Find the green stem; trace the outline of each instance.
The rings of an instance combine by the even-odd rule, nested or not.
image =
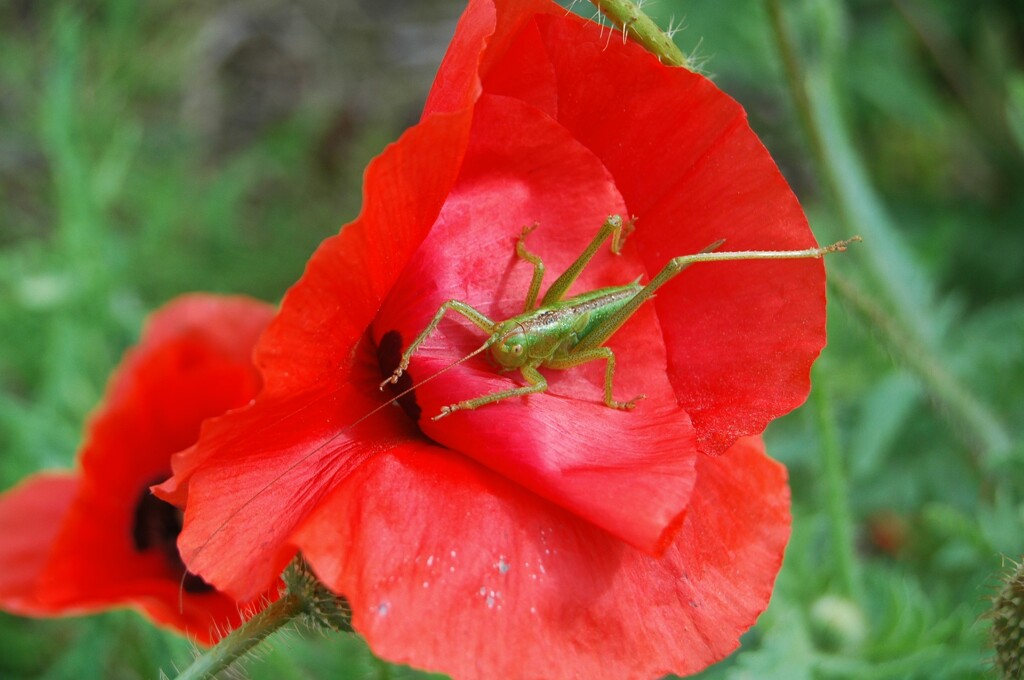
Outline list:
[[[854,547],[853,519],[849,508],[848,493],[843,455],[835,423],[834,413],[827,381],[816,375],[811,396],[815,405],[822,453],[825,499],[832,548],[831,553],[835,562],[835,569],[840,581],[842,594],[860,604],[862,590]],[[821,368],[815,368],[815,373],[820,374]]]
[[[827,166],[822,160],[827,156],[825,143],[820,128],[816,125],[807,91],[804,85],[803,70],[795,47],[796,40],[784,18],[781,3],[777,0],[767,0],[767,8],[790,93],[813,155],[820,165]]]
[[[287,588],[281,597],[248,620],[200,657],[196,659],[190,667],[177,676],[177,680],[204,680],[215,677],[230,667],[240,658],[252,650],[268,636],[295,619],[300,617],[314,629],[351,632],[351,611],[345,598],[336,595],[320,583],[313,572],[301,557],[296,557],[281,576]]]
[[[767,8],[790,94],[799,120],[825,189],[838,209],[837,212],[845,232],[864,233],[868,241],[863,252],[883,289],[902,319],[915,328],[924,328],[926,321],[920,307],[905,290],[910,287],[905,280],[898,280],[893,274],[893,265],[883,262],[879,252],[884,250],[895,251],[895,247],[887,247],[887,229],[880,225],[883,219],[877,210],[872,210],[873,201],[864,195],[869,190],[861,185],[851,164],[844,149],[832,148],[839,145],[834,121],[831,128],[826,129],[829,123],[817,115],[822,106],[816,106],[810,95],[811,78],[803,66],[796,47],[797,41],[784,17],[781,2],[777,0],[767,0]],[[829,144],[831,130],[833,146]],[[850,188],[855,183],[859,186]]]
[[[197,659],[190,666],[177,676],[177,680],[205,680],[214,677],[231,666],[236,661],[254,648],[268,636],[296,618],[305,611],[306,603],[301,595],[286,593],[277,600],[255,615]]]
[[[925,295],[915,291],[915,281],[906,273],[913,267],[899,260],[900,250],[881,210],[848,149],[831,147],[845,144],[836,122],[822,112],[834,108],[835,101],[813,101],[807,88],[811,81],[800,60],[795,38],[784,18],[781,0],[766,0],[767,9],[793,101],[823,182],[838,208],[838,214],[845,230],[864,234],[867,246],[864,250],[878,283],[895,312],[891,315],[844,278],[836,287],[859,306],[866,317],[875,324],[889,345],[896,347],[905,366],[916,374],[933,398],[963,424],[963,439],[970,448],[980,447],[992,463],[1004,459],[1010,446],[1010,438],[1002,424],[980,400],[945,367],[936,347],[938,337],[929,321],[932,311]],[[833,270],[830,276],[834,283],[837,275]]]
[[[870,326],[880,332],[890,350],[927,385],[932,397],[943,411],[948,413],[962,425],[962,434],[969,452],[976,452],[967,462],[980,475],[980,465],[977,454],[987,451],[990,463],[1002,462],[1011,446],[1010,438],[1001,425],[978,400],[973,397],[932,353],[928,351],[871,297],[848,278],[835,271],[829,271],[829,283],[851,308],[865,318]]]
[[[894,5],[918,39],[925,52],[956,96],[979,134],[987,143],[989,152],[1004,162],[1020,164],[1022,150],[1017,143],[1007,115],[1007,94],[1002,88],[993,85],[970,60],[968,56],[959,45],[947,25],[935,13],[933,8],[919,0],[892,0]]]
[[[629,0],[590,0],[595,7],[618,27],[666,64],[692,69],[687,58],[668,35],[663,32],[654,21],[640,10],[638,6]]]

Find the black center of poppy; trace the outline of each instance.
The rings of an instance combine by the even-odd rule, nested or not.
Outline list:
[[[400,363],[403,347],[403,343],[400,333],[394,329],[384,334],[377,346],[377,358],[382,377],[387,378],[391,376]],[[397,402],[405,412],[414,422],[418,422],[422,412],[415,398],[415,391],[411,391],[403,396],[398,398]],[[409,371],[407,369],[396,383],[389,386],[393,394],[397,396],[413,387],[414,381]]]
[[[158,498],[151,493],[147,485],[140,495],[135,507],[132,537],[135,550],[141,553],[155,551],[161,554],[174,572],[185,573],[183,587],[186,592],[197,594],[213,591],[215,589],[197,574],[187,571],[176,545],[177,538],[182,529],[183,513],[173,505]],[[154,484],[163,481],[164,476],[153,480]]]

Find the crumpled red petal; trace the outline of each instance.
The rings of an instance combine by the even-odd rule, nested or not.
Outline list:
[[[669,673],[690,674],[727,655],[766,605],[789,533],[789,497],[784,468],[766,457],[759,439],[743,439],[722,457],[700,457],[697,464],[697,484],[687,516],[675,541],[661,559],[652,558],[457,455],[430,445],[370,459],[324,504],[299,536],[299,546],[327,585],[349,598],[355,627],[382,657],[449,674],[462,680],[524,677],[650,678]]]

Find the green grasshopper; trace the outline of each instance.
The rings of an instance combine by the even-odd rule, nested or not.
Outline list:
[[[443,407],[433,420],[438,420],[460,410],[470,410],[502,400],[545,391],[549,384],[538,368],[567,369],[597,360],[605,360],[604,403],[610,408],[630,410],[646,395],[639,395],[623,403],[613,398],[613,380],[616,363],[614,352],[603,345],[659,288],[692,264],[700,262],[742,260],[820,258],[829,253],[844,250],[857,237],[825,247],[793,251],[761,251],[715,252],[725,241],[717,241],[698,253],[674,258],[645,286],[638,279],[627,285],[602,288],[565,299],[564,295],[605,241],[611,236],[611,252],[618,256],[625,238],[632,230],[632,221],[624,222],[619,215],[610,215],[594,239],[572,265],[553,283],[535,308],[545,270],[542,260],[526,249],[526,238],[538,225],[524,227],[516,245],[516,254],[534,267],[523,313],[497,323],[467,303],[452,299],[442,304],[430,322],[408,347],[392,375],[381,383],[380,388],[395,383],[408,367],[412,356],[437,327],[448,310],[459,313],[489,335],[484,344],[469,356],[490,349],[493,358],[502,371],[518,369],[528,385],[480,396]]]

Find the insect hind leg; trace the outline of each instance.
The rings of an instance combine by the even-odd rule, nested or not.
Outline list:
[[[624,221],[620,215],[610,215],[603,224],[597,235],[577,259],[550,287],[542,300],[542,306],[546,306],[563,298],[568,289],[576,280],[604,242],[610,237],[612,238],[611,249],[612,253],[616,255],[620,254],[625,237],[633,231],[633,220]]]
[[[604,346],[577,352],[555,359],[548,360],[545,365],[555,369],[567,369],[597,360],[606,360],[606,365],[604,387],[604,402],[608,407],[624,410],[630,410],[634,408],[637,402],[645,398],[644,394],[639,395],[628,401],[624,402],[616,401],[613,397],[613,379],[616,362],[614,352],[609,348]]]
[[[540,225],[536,222],[531,225],[524,226],[516,246],[516,253],[522,259],[532,264],[534,269],[529,290],[524,307],[524,312],[529,311],[533,309],[540,289],[545,271],[545,267],[540,257],[532,253],[526,249],[525,242],[527,235],[533,232]]]

